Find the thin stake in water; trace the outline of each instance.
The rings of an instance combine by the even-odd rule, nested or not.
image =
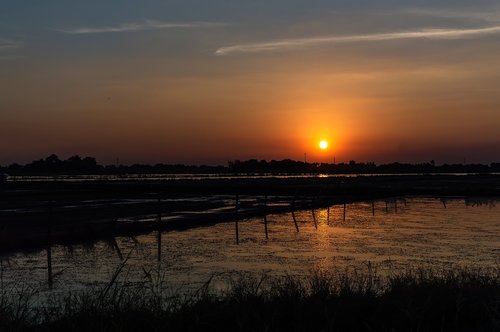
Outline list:
[[[47,245],[46,249],[47,255],[47,260],[48,286],[51,291],[53,287],[52,259],[51,244],[51,242],[52,222],[53,216],[53,202],[51,199],[48,203],[48,208],[47,229]]]
[[[112,225],[113,229],[117,227],[116,226],[118,222],[119,217],[118,216],[118,211],[115,205],[113,208],[112,206],[112,208],[114,212],[114,216],[112,221]]]
[[[47,263],[48,281],[48,286],[51,291],[53,288],[53,280],[52,265],[51,248],[51,244],[49,243],[48,242],[46,250],[47,252]]]
[[[317,228],[317,224],[316,217],[314,209],[311,209],[313,220],[316,230]]]
[[[236,215],[235,224],[236,242],[237,246],[239,243],[239,234],[238,219],[237,212],[238,214],[239,202],[239,197],[240,196],[236,195],[235,210]]]
[[[446,200],[442,198],[441,197],[441,201],[445,209],[447,208],[446,204]]]
[[[235,223],[236,240],[236,244],[239,244],[239,235],[238,220],[236,220]]]
[[[299,229],[295,214],[293,210],[292,210],[291,214],[292,214],[293,221],[295,225],[297,233],[298,231],[299,233]]]
[[[112,236],[111,243],[112,247],[114,248],[116,252],[118,257],[120,260],[121,261],[123,260],[123,256],[121,251],[117,243],[115,238],[113,237]]]
[[[264,201],[264,217],[265,235],[266,239],[268,239],[268,232],[267,215],[267,196],[266,194]]]
[[[291,212],[293,221],[297,232],[299,232],[299,229],[296,218],[294,211],[295,205],[296,192],[292,199],[291,206]]]
[[[160,262],[161,260],[161,255],[162,239],[162,235],[161,230],[158,230],[157,237],[157,261]]]
[[[161,199],[162,198],[158,197],[158,222],[161,222],[162,221],[161,204]]]
[[[51,199],[48,203],[48,209],[47,228],[47,236],[49,243],[50,241],[52,227],[53,211],[53,202]]]

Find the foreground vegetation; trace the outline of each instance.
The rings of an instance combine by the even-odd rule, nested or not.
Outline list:
[[[500,270],[490,271],[439,271],[423,270],[411,271],[395,276],[380,278],[375,272],[359,273],[313,273],[309,278],[303,279],[292,277],[259,277],[240,276],[232,280],[227,290],[222,292],[211,290],[210,282],[189,296],[173,294],[167,290],[161,276],[145,270],[145,282],[139,285],[118,281],[122,265],[107,286],[77,294],[69,294],[44,300],[43,304],[34,305],[36,294],[17,287],[15,296],[8,296],[5,287],[2,291],[0,307],[0,330],[11,331],[37,330],[48,331],[56,330],[75,331],[214,331],[500,331]]]

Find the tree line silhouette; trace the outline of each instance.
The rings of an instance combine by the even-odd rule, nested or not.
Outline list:
[[[0,173],[5,173],[11,175],[40,175],[63,174],[155,174],[196,173],[200,174],[215,173],[270,173],[274,174],[287,173],[300,174],[304,173],[319,174],[323,173],[330,174],[390,174],[413,173],[500,173],[500,163],[492,163],[488,165],[480,164],[450,164],[436,165],[434,161],[415,164],[397,162],[386,164],[377,165],[373,162],[359,163],[354,161],[333,164],[325,163],[308,163],[288,159],[271,161],[252,159],[243,161],[239,160],[230,161],[226,166],[191,165],[175,164],[162,164],[150,165],[144,164],[122,165],[99,165],[94,157],[83,157],[76,155],[62,161],[57,155],[53,154],[45,158],[33,161],[25,165],[21,165],[16,163],[0,168]]]

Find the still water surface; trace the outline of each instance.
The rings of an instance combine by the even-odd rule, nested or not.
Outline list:
[[[7,182],[110,182],[125,182],[152,181],[156,182],[178,180],[200,180],[215,179],[220,180],[249,179],[280,179],[303,178],[341,178],[362,177],[379,176],[383,177],[392,176],[414,176],[416,177],[424,175],[428,176],[435,175],[458,176],[466,176],[479,174],[481,173],[385,173],[333,174],[307,173],[235,173],[206,173],[186,174],[183,173],[179,174],[131,174],[79,175],[57,175],[35,176],[7,176]],[[499,175],[499,173],[487,173],[491,175]]]
[[[306,276],[313,270],[334,271],[363,268],[369,264],[382,274],[391,273],[419,267],[450,268],[459,267],[498,268],[500,264],[500,208],[491,200],[477,204],[467,203],[462,199],[449,200],[444,204],[436,198],[409,198],[387,205],[384,201],[375,202],[375,216],[372,216],[372,202],[347,204],[345,222],[342,205],[331,206],[329,221],[327,208],[314,210],[317,229],[311,211],[295,211],[299,228],[297,233],[290,213],[268,216],[269,237],[266,241],[262,217],[239,221],[239,246],[235,240],[235,223],[221,223],[214,226],[161,233],[160,245],[158,231],[133,238],[123,237],[87,244],[76,244],[72,246],[51,246],[51,257],[53,280],[53,292],[76,290],[107,283],[123,258],[129,256],[121,277],[131,282],[144,282],[146,272],[160,273],[172,289],[194,290],[211,278],[214,285],[223,285],[228,276],[240,273]],[[26,284],[48,290],[47,249],[25,252],[21,251],[1,255],[2,282]]]

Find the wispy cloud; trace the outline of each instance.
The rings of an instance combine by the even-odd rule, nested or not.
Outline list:
[[[11,50],[18,47],[19,44],[16,42],[9,40],[4,39],[0,39],[0,51],[9,50]]]
[[[228,25],[224,23],[212,22],[165,22],[153,20],[147,20],[140,23],[129,23],[116,26],[100,27],[82,27],[71,29],[56,29],[59,31],[69,34],[87,34],[110,33],[127,32],[149,30],[183,28],[209,28],[225,26]]]
[[[13,60],[23,58],[25,57],[14,53],[19,48],[20,44],[20,43],[15,41],[4,39],[0,39],[0,61],[9,60]]]
[[[0,55],[0,61],[15,60],[21,59],[25,59],[26,57],[27,56],[19,55]]]
[[[288,49],[295,49],[318,45],[363,42],[386,41],[392,40],[425,38],[430,39],[458,39],[471,38],[500,33],[500,26],[487,27],[472,29],[426,29],[410,31],[386,33],[358,35],[338,36],[326,36],[279,40],[247,44],[234,45],[222,47],[216,50],[215,54],[221,56],[237,53],[255,53],[269,51],[274,51]]]

